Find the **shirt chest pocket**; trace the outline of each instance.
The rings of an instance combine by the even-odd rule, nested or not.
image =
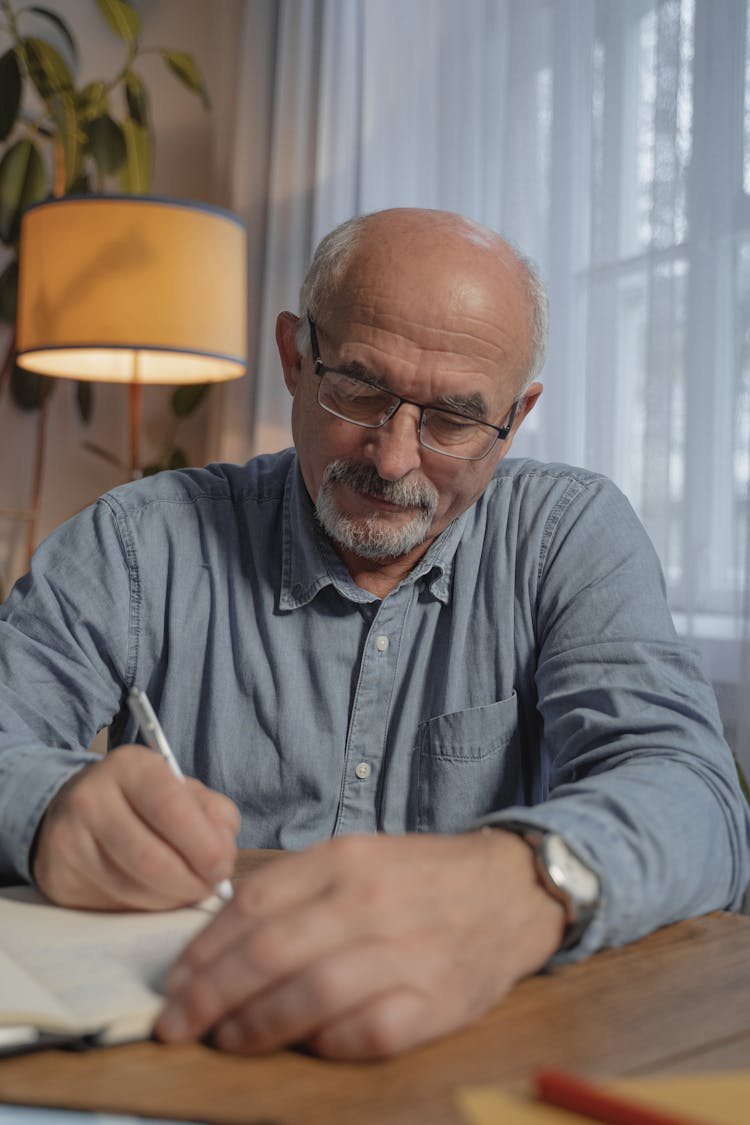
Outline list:
[[[500,808],[523,802],[523,778],[516,692],[509,697],[491,704],[431,718],[419,725],[417,734],[415,783],[413,801],[412,830],[447,833],[465,830],[478,818]]]

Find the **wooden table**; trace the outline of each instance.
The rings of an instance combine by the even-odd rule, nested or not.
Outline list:
[[[168,1047],[150,1042],[80,1053],[49,1051],[0,1060],[0,1100],[247,1125],[459,1125],[453,1094],[461,1084],[523,1082],[539,1064],[564,1066],[594,1078],[748,1067],[750,1056],[750,917],[717,913],[668,927],[629,947],[599,953],[586,962],[522,981],[502,1004],[470,1028],[394,1060],[357,1064],[329,1062],[287,1050],[262,1058],[231,1057],[202,1046]]]

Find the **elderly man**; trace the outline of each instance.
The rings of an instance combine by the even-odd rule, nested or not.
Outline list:
[[[400,209],[352,220],[322,241],[303,287],[300,312],[279,315],[276,338],[292,406],[295,449],[234,466],[169,473],[112,492],[50,537],[2,611],[0,630],[0,867],[34,881],[56,902],[94,907],[162,908],[195,900],[232,871],[236,843],[296,852],[254,873],[173,968],[157,1033],[170,1042],[210,1035],[225,1050],[254,1052],[302,1041],[326,1056],[388,1055],[463,1025],[497,1002],[515,981],[551,960],[581,957],[684,916],[738,904],[750,876],[747,815],[712,697],[691,653],[674,636],[655,554],[626,501],[606,479],[578,469],[505,459],[517,430],[540,396],[547,305],[530,265],[495,234],[449,213]],[[137,744],[125,697],[134,684],[148,690],[191,784],[181,786],[158,757]],[[95,731],[110,724],[112,752],[98,762],[86,750]]]

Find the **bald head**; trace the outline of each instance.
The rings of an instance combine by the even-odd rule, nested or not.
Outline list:
[[[325,317],[325,310],[345,293],[355,291],[364,277],[377,278],[383,287],[400,283],[424,293],[426,312],[430,305],[482,310],[477,313],[515,321],[526,340],[517,377],[519,393],[537,376],[544,362],[547,332],[547,296],[534,267],[511,244],[489,228],[451,212],[412,208],[395,208],[349,219],[327,235],[317,248],[300,292],[300,353],[306,353],[308,342],[305,313],[309,311],[315,321]]]

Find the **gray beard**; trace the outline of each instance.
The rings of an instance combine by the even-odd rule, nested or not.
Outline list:
[[[378,560],[394,559],[407,554],[424,542],[431,528],[438,501],[438,491],[427,482],[389,481],[381,479],[374,467],[342,459],[331,462],[326,468],[315,506],[317,517],[325,532],[334,543],[362,558]],[[335,504],[333,483],[345,484],[362,495],[376,497],[406,508],[419,510],[408,522],[393,528],[385,517],[375,514],[356,520],[341,513]]]

